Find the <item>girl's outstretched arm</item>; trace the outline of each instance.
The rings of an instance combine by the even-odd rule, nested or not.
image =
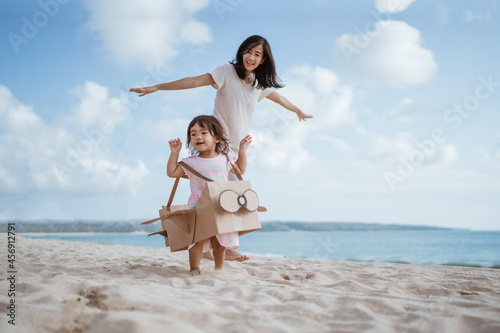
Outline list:
[[[178,137],[177,139],[171,140],[169,142],[171,153],[168,160],[167,165],[166,171],[168,176],[172,178],[182,177],[186,175],[183,169],[177,163],[179,157],[179,153],[182,147],[182,143]]]
[[[252,141],[252,136],[248,135],[240,141],[240,145],[238,153],[238,158],[235,163],[234,167],[230,170],[231,173],[235,173],[234,168],[237,167],[241,174],[244,174],[247,164],[247,156],[246,151],[248,147]]]
[[[154,86],[138,88],[132,88],[128,91],[132,92],[139,93],[139,97],[155,92],[159,90],[178,90],[189,89],[209,85],[216,84],[213,78],[209,73],[194,77],[189,77],[178,80],[155,85]]]
[[[291,111],[296,113],[299,118],[299,121],[305,120],[309,118],[313,118],[313,116],[312,115],[308,115],[301,111],[300,109],[285,98],[275,91],[273,91],[266,97],[269,99],[274,102]]]

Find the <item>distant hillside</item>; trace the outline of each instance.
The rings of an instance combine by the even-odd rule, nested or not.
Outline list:
[[[25,220],[21,221],[2,221],[2,230],[7,230],[7,223],[15,222],[15,233],[46,233],[69,232],[130,232],[141,231],[152,232],[159,228],[161,229],[161,226],[155,224],[142,226],[139,224],[144,221],[109,221],[87,220],[64,221],[56,220]]]
[[[342,222],[262,222],[262,231],[336,231],[340,231],[385,230],[451,230],[451,228],[436,227],[416,225],[383,224],[377,223]]]
[[[4,221],[0,222],[1,230],[6,232],[8,223],[15,223],[16,233],[34,233],[38,232],[42,233],[65,232],[133,232],[138,231],[153,232],[161,230],[161,226],[158,221],[150,225],[140,225],[141,221],[93,221],[89,220],[73,221],[39,220],[41,221],[17,221]],[[346,231],[387,230],[452,230],[449,228],[436,227],[413,225],[385,224],[375,223],[339,222],[291,222],[274,221],[270,222],[262,222],[262,227],[261,231]]]

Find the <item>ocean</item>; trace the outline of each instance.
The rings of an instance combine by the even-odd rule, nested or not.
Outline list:
[[[250,256],[254,255],[274,257],[331,260],[342,261],[381,262],[392,262],[425,265],[456,265],[492,268],[500,268],[500,231],[440,230],[379,230],[375,231],[302,231],[268,232],[258,231],[240,237],[240,247],[239,252]],[[146,233],[139,232],[129,233],[99,233],[84,233],[18,234],[24,237],[107,243],[153,247],[165,247],[163,237],[159,236],[148,237]]]

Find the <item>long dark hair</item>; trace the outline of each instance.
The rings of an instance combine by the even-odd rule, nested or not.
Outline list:
[[[236,55],[236,59],[230,62],[234,67],[239,78],[243,80],[246,76],[246,71],[243,62],[243,54],[247,51],[258,45],[262,45],[264,53],[263,56],[264,62],[257,67],[254,71],[255,77],[253,84],[258,88],[263,89],[271,87],[276,88],[282,88],[283,86],[280,81],[281,81],[276,72],[275,64],[269,43],[265,38],[258,35],[254,35],[247,38],[240,46]]]
[[[229,150],[229,143],[227,138],[225,137],[223,129],[220,123],[214,116],[206,115],[202,115],[196,117],[192,120],[188,126],[187,132],[187,136],[186,147],[190,152],[192,156],[196,156],[200,153],[195,149],[191,143],[191,138],[190,131],[193,126],[197,124],[201,127],[205,128],[209,131],[211,135],[221,140],[216,144],[215,152],[219,154],[228,154]]]

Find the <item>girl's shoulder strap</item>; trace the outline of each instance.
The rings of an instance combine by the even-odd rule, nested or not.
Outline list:
[[[225,154],[227,160],[231,165],[233,168],[235,174],[240,181],[243,181],[243,179],[240,171],[237,165],[238,164],[233,164],[230,159],[228,154]]]
[[[197,171],[186,163],[187,162],[182,161],[178,163],[180,165],[189,171],[196,176],[208,182],[212,182],[213,180],[209,178],[204,176]]]

